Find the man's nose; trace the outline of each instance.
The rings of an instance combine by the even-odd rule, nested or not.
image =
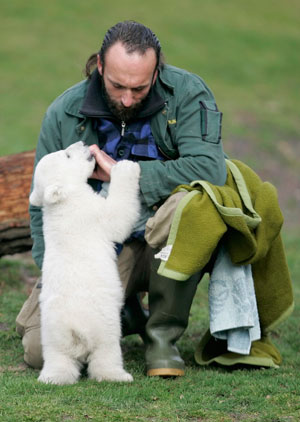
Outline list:
[[[124,92],[121,98],[121,103],[122,101],[123,106],[128,107],[132,106],[134,101],[134,99],[131,91],[129,90],[128,90]]]

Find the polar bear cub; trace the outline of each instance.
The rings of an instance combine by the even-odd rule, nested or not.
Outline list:
[[[44,364],[38,380],[42,382],[57,384],[73,384],[79,379],[82,363],[87,363],[89,377],[98,381],[106,380],[115,381],[132,381],[132,376],[124,370],[120,342],[121,333],[120,312],[123,302],[123,293],[116,262],[115,242],[122,243],[128,237],[139,214],[139,181],[140,169],[139,164],[124,160],[113,166],[108,197],[104,198],[95,192],[87,183],[87,179],[92,175],[95,165],[95,160],[87,146],[82,142],[77,142],[66,149],[48,154],[41,159],[36,168],[34,176],[34,188],[30,196],[30,204],[43,208],[43,225],[45,244],[45,252],[42,270],[42,289],[40,297],[41,319],[41,336]]]

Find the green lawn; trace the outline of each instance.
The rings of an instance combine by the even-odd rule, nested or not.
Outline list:
[[[21,342],[15,331],[15,317],[26,296],[24,278],[36,276],[36,269],[29,264],[6,260],[0,260],[1,314],[0,329],[0,421],[83,421],[88,420],[105,421],[198,421],[223,422],[240,421],[297,422],[300,417],[300,382],[299,378],[300,354],[299,320],[300,316],[300,266],[298,256],[298,239],[291,236],[285,239],[287,254],[294,285],[296,307],[292,316],[273,332],[272,339],[282,355],[284,364],[278,369],[259,369],[244,368],[228,369],[216,366],[208,367],[197,366],[193,358],[193,352],[208,323],[207,294],[207,279],[200,284],[192,309],[189,327],[179,344],[187,366],[186,376],[175,380],[147,378],[144,372],[144,364],[142,344],[137,336],[132,336],[122,340],[126,368],[134,375],[134,381],[131,385],[104,382],[99,384],[84,377],[75,385],[61,387],[41,384],[37,382],[38,371],[26,368],[23,363]]]
[[[193,351],[208,324],[207,301],[207,281],[201,282],[193,307],[189,328],[179,343],[187,366],[186,377],[174,380],[150,379],[144,375],[143,348],[135,335],[122,341],[126,367],[134,374],[135,382],[129,385],[90,382],[86,377],[74,386],[62,387],[43,385],[37,382],[38,372],[27,368],[23,364],[21,343],[15,331],[15,317],[27,294],[25,279],[36,276],[36,268],[26,261],[0,259],[0,421],[166,421],[225,422],[230,421],[295,422],[300,420],[300,334],[299,327],[300,271],[299,256],[300,234],[299,210],[300,198],[300,129],[299,106],[300,32],[300,4],[298,0],[274,1],[212,0],[159,1],[143,2],[139,0],[107,2],[100,0],[53,0],[48,2],[39,0],[2,0],[0,6],[0,127],[0,154],[5,155],[35,148],[41,122],[48,105],[60,93],[83,77],[82,70],[89,55],[98,50],[106,29],[121,19],[135,19],[151,27],[160,39],[168,62],[201,75],[212,89],[223,114],[223,135],[224,149],[230,156],[241,159],[256,170],[260,176],[276,185],[285,218],[283,231],[288,261],[294,285],[296,307],[292,316],[278,327],[271,337],[283,356],[283,365],[278,369],[255,370],[247,368],[225,369],[221,367],[199,367],[194,362]]]

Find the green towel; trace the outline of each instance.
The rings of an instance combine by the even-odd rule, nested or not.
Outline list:
[[[252,268],[262,333],[266,335],[292,312],[293,306],[293,297],[292,286],[281,239],[280,232],[283,222],[283,217],[278,204],[277,192],[274,186],[267,182],[262,182],[256,173],[243,163],[237,160],[227,161],[227,180],[225,186],[216,186],[204,181],[195,181],[189,185],[181,185],[174,192],[185,190],[189,192],[180,202],[176,210],[167,242],[167,254],[165,260],[161,262],[158,273],[164,276],[184,281],[204,267],[210,260],[220,241],[224,243],[234,264],[241,265],[251,264]],[[213,343],[216,350],[211,354],[217,356],[225,364],[245,363],[248,357],[250,363],[254,353],[264,355],[265,341],[263,340],[252,347],[250,357],[233,354],[234,358],[223,350],[219,342]],[[278,366],[278,359],[273,360],[279,353],[268,338],[269,357],[273,362],[275,367]],[[196,361],[201,363],[212,360],[207,358],[201,358],[200,350],[207,352],[202,339],[201,345],[196,354]],[[207,340],[208,350],[211,351],[210,340]]]

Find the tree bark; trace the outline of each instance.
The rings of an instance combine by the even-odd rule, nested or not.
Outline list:
[[[28,210],[29,202],[29,195],[32,177],[34,159],[35,155],[35,150],[26,152],[0,157],[0,246],[0,257],[4,255],[24,252],[30,250],[32,246],[32,242],[30,237],[29,214]]]

